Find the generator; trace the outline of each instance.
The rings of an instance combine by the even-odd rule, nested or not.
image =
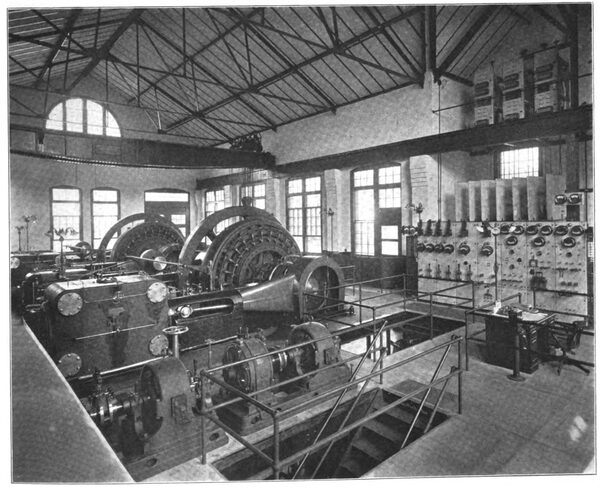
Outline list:
[[[264,339],[259,335],[241,338],[227,346],[223,359],[223,378],[226,383],[245,394],[256,392],[255,399],[274,409],[282,410],[335,386],[345,383],[350,379],[351,373],[350,368],[345,364],[334,365],[341,360],[339,337],[333,336],[323,324],[316,322],[307,322],[293,327],[289,335],[286,348],[269,347]],[[253,404],[243,400],[216,410],[220,419],[239,434],[245,435],[261,429],[271,423],[272,419]],[[219,402],[236,396],[226,390],[214,403],[218,407]],[[277,384],[300,377],[297,381],[288,382],[281,387]]]

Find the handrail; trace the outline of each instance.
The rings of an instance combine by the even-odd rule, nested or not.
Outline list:
[[[446,376],[436,379],[436,381],[416,390],[368,416],[317,442],[314,446],[306,448],[283,460],[279,459],[279,445],[280,441],[279,422],[282,416],[288,416],[312,404],[316,404],[329,397],[336,392],[349,388],[362,382],[368,382],[369,380],[431,353],[454,344],[458,345],[460,354],[461,337],[456,337],[441,344],[395,363],[379,370],[375,369],[370,373],[345,384],[321,393],[307,402],[291,406],[284,411],[273,410],[251,396],[241,392],[217,378],[206,370],[200,371],[201,399],[201,407],[202,423],[205,423],[206,419],[217,420],[219,426],[245,446],[250,444],[234,431],[211,414],[215,410],[221,408],[223,404],[207,407],[206,399],[205,380],[216,381],[219,385],[270,414],[273,420],[274,454],[272,458],[264,454],[259,456],[273,465],[266,473],[273,471],[274,477],[278,479],[280,467],[287,465],[291,462],[340,438],[365,422],[389,410],[425,390],[455,376],[459,377],[459,397],[461,396],[460,381],[462,371],[459,357],[459,367]],[[202,463],[206,463],[206,448],[203,436],[202,443]],[[381,330],[382,331],[394,325],[382,325]],[[249,448],[255,453],[260,450],[255,446]],[[217,371],[218,367],[210,370]],[[459,407],[461,402],[459,398]]]
[[[347,412],[338,429],[343,429],[350,418],[370,381],[370,379],[362,384],[361,388]],[[333,445],[332,441],[327,447],[319,462],[313,472],[311,478],[313,480],[329,453]],[[384,356],[380,356],[371,369],[371,373],[375,372],[382,364]],[[301,464],[298,467],[293,477],[294,480],[299,472],[302,465],[308,457],[308,454],[303,457]],[[320,433],[315,441],[316,442],[320,436]]]
[[[354,380],[366,360],[374,349],[377,339],[381,334],[388,322],[384,322],[377,332],[370,347],[366,349],[359,363],[352,374],[351,373],[350,381]],[[335,411],[339,406],[343,398],[351,387],[348,387],[342,391],[329,414],[325,420],[315,438],[315,442],[313,444],[319,439],[329,422],[332,418]],[[295,479],[308,457],[308,453],[301,461],[295,472],[294,476],[291,478]],[[378,364],[383,357],[381,354],[376,364]]]
[[[423,392],[428,388],[432,388],[454,377],[458,377],[461,372],[459,369],[437,379],[434,383],[420,387],[403,396],[380,409],[379,409],[357,421],[330,435],[320,441],[313,447],[307,447],[291,455],[280,461],[280,465],[284,466],[290,464],[297,459],[312,451],[317,450],[329,443],[334,442],[338,440],[355,429],[398,406]],[[272,470],[264,470],[252,476],[252,480],[261,479]]]

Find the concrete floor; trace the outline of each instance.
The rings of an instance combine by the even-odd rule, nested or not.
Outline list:
[[[519,383],[508,380],[509,370],[484,363],[483,348],[476,344],[470,344],[470,371],[463,373],[463,413],[452,417],[369,472],[362,478],[529,474],[578,474],[595,472],[595,381],[594,370],[587,376],[573,365],[565,365],[560,376],[552,363],[545,363],[533,374],[523,374],[526,380]],[[208,465],[202,465],[199,459],[194,459],[151,478],[147,482],[214,481],[225,480],[211,464],[243,447],[231,437],[228,444],[208,454]],[[428,383],[443,352],[439,351],[412,362],[386,375],[384,385],[390,387],[409,379]],[[386,366],[449,340],[453,333],[463,335],[463,328],[390,355],[385,361]],[[590,361],[594,360],[594,337],[584,336],[574,356]],[[282,430],[329,407],[335,402],[331,400],[294,418],[282,421]],[[247,441],[258,441],[271,436],[270,427],[247,436]],[[452,348],[441,376],[448,373],[450,366],[457,363],[456,350]],[[455,313],[449,308],[440,308],[438,312],[459,319],[464,313]],[[448,391],[456,394],[458,384],[453,379]],[[368,361],[363,370],[369,371],[371,366]],[[410,305],[409,309],[419,309],[420,305]],[[375,382],[369,388],[379,387]]]

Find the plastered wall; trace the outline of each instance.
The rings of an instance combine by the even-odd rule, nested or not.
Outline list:
[[[190,195],[190,215],[191,229],[197,224],[199,213],[195,190],[197,178],[212,176],[206,171],[126,168],[66,163],[11,154],[10,164],[11,172],[10,197],[11,227],[11,250],[18,250],[18,238],[15,226],[23,224],[22,215],[36,215],[39,221],[30,228],[30,249],[49,249],[50,239],[44,235],[50,228],[50,188],[54,186],[67,185],[78,187],[82,190],[83,216],[83,239],[91,242],[91,189],[98,187],[112,187],[120,190],[122,217],[135,213],[144,211],[144,191],[159,188],[172,188],[188,191]]]

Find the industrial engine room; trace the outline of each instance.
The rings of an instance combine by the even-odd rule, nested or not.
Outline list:
[[[480,485],[498,476],[569,475],[577,486],[589,485],[597,476],[595,345],[592,3],[315,4],[261,6],[7,7],[8,186],[10,277],[8,354],[10,483],[141,483],[417,479],[477,476]]]

